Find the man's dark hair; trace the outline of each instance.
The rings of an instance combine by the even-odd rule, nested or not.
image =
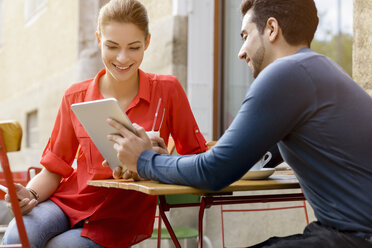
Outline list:
[[[257,28],[260,32],[262,34],[266,25],[267,21],[270,17],[274,17],[278,22],[282,30],[285,40],[292,45],[298,45],[305,42],[310,48],[310,44],[314,36],[318,23],[317,9],[313,0],[243,0],[241,4],[241,12],[243,17],[251,8],[253,11],[252,22],[256,24]]]

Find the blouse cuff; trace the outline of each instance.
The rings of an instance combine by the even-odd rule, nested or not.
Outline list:
[[[74,170],[72,167],[54,153],[50,151],[48,151],[42,158],[40,162],[46,169],[52,172],[60,175],[65,178],[69,177],[72,173]]]

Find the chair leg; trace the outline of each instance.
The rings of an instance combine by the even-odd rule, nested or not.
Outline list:
[[[21,211],[18,200],[16,191],[14,186],[14,182],[12,176],[7,155],[3,138],[1,130],[0,131],[0,160],[3,170],[9,192],[13,213],[15,217],[16,223],[18,230],[21,243],[23,248],[28,248],[30,247],[27,235],[25,228]]]
[[[309,223],[309,219],[307,209],[306,201],[304,199],[303,201],[303,205],[305,216],[306,222],[308,226]]]

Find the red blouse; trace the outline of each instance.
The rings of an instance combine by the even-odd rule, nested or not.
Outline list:
[[[71,110],[70,105],[74,103],[95,100],[103,98],[99,90],[98,79],[105,74],[105,68],[92,79],[71,85],[66,91],[62,100],[51,136],[41,159],[41,164],[50,171],[62,175],[63,179],[59,187],[50,199],[58,205],[70,219],[71,227],[80,221],[85,220],[83,229],[81,234],[106,247],[124,247],[132,245],[150,237],[152,232],[156,207],[156,197],[129,190],[100,188],[86,185],[86,181],[96,179],[106,179],[112,177],[112,169],[101,165],[103,158]],[[164,120],[161,127],[160,134],[167,144],[169,135],[173,136],[178,154],[192,154],[207,151],[206,142],[198,128],[185,93],[175,76],[150,74],[139,70],[139,92],[131,103],[126,112],[131,121],[142,126],[147,130],[151,130],[157,106],[160,98],[162,99],[158,116],[155,126],[155,131],[159,128],[163,111],[165,109]],[[73,170],[72,166],[79,144],[81,148],[77,159],[77,168]]]

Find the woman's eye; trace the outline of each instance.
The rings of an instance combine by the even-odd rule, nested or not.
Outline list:
[[[115,49],[117,47],[113,46],[106,45],[107,48],[110,49]]]
[[[130,50],[139,50],[141,48],[139,47],[130,47]]]

